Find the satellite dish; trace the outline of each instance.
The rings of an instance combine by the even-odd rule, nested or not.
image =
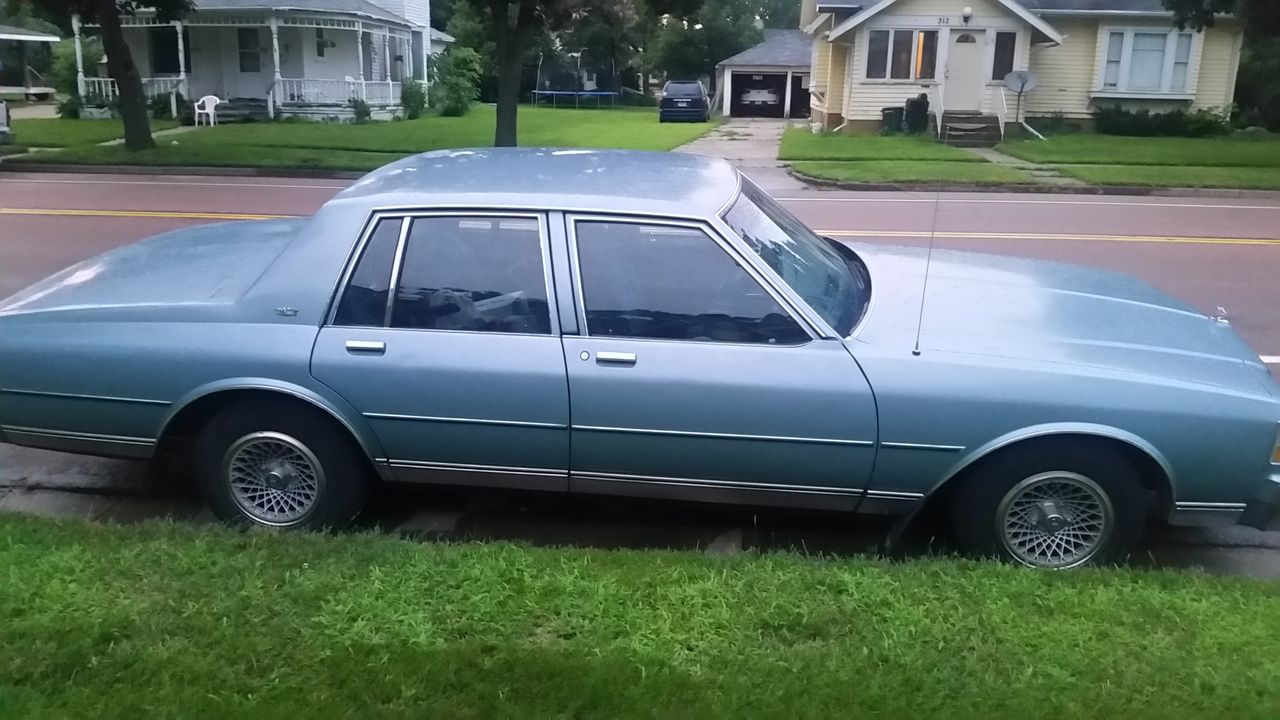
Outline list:
[[[1006,87],[1018,94],[1022,94],[1036,88],[1038,84],[1038,80],[1034,74],[1029,71],[1020,71],[1012,71],[1006,76],[1004,80]]]
[[[1017,94],[1017,106],[1014,121],[1021,122],[1022,101],[1023,95],[1037,87],[1039,81],[1032,72],[1023,70],[1010,72],[1004,79],[1005,86]]]

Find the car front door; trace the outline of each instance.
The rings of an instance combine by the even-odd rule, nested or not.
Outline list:
[[[548,273],[550,259],[545,220],[541,214],[450,213],[376,217],[313,351],[312,374],[361,411],[380,441],[396,476],[402,480],[557,490],[567,489],[569,406],[564,363]]]
[[[788,506],[853,509],[866,487],[875,454],[876,416],[872,393],[857,364],[837,339],[820,339],[712,229],[696,223],[571,215],[566,219],[580,335],[564,335],[571,403],[571,491]]]

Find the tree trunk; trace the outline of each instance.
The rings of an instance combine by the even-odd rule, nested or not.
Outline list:
[[[523,49],[517,41],[518,33],[513,33],[506,38],[507,42],[499,44],[499,51],[497,107],[494,142],[494,147],[513,147],[517,145],[517,115],[523,64]]]
[[[120,114],[123,122],[125,146],[128,151],[138,151],[153,148],[155,144],[151,134],[148,114],[149,110],[140,75],[124,38],[118,9],[115,0],[97,0],[97,11],[102,36],[103,48],[107,56],[109,73],[116,81]]]

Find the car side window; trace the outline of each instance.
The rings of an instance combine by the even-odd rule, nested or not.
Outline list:
[[[551,332],[546,276],[543,260],[540,225],[537,219],[522,217],[453,216],[415,218],[410,228],[391,315],[392,328],[546,334]]]
[[[628,222],[577,221],[575,229],[579,267],[588,334],[602,336],[694,341],[775,344],[799,344],[811,339],[796,321],[788,315],[776,300],[712,238],[699,229]]]
[[[369,326],[380,327],[384,326],[393,264],[402,222],[402,218],[387,218],[378,221],[360,256],[344,290],[334,317],[334,324],[341,326]]]

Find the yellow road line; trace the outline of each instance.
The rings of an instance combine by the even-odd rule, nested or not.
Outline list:
[[[232,213],[204,212],[160,211],[94,210],[21,208],[0,208],[0,215],[76,216],[87,217],[150,218],[184,219],[235,220],[254,220],[275,219],[295,217],[290,215]]]
[[[938,239],[988,239],[1088,241],[1142,243],[1241,245],[1280,245],[1280,239],[1234,238],[1159,236],[1137,236],[1115,235],[1026,233],[977,232],[953,232],[942,231],[935,233]],[[819,233],[836,237],[861,238],[929,238],[932,234],[921,231],[836,231],[819,231]]]

